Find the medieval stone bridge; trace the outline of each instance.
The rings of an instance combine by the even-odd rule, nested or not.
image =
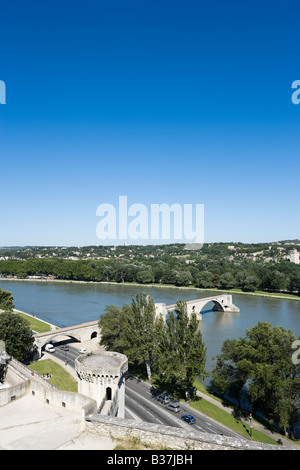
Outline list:
[[[48,332],[35,334],[35,344],[41,357],[42,349],[45,345],[45,344],[59,336],[66,336],[79,342],[85,342],[97,337],[100,342],[100,332],[98,320],[68,327],[54,329]],[[239,308],[234,305],[232,301],[232,295],[228,294],[221,294],[215,296],[207,297],[189,301],[186,302],[188,314],[196,313],[197,319],[202,321],[202,316],[201,311],[208,303],[213,302],[213,310],[225,312],[239,312]],[[165,319],[168,313],[169,312],[175,309],[175,304],[169,305],[162,303],[155,303],[156,313],[162,314]]]
[[[35,345],[37,346],[40,356],[43,346],[44,348],[45,344],[59,336],[66,336],[79,342],[85,342],[97,337],[100,339],[100,331],[98,325],[98,320],[68,327],[54,329],[50,331],[43,333],[38,333],[34,335],[35,339]]]
[[[240,312],[239,308],[234,305],[232,301],[232,295],[227,294],[214,295],[216,296],[207,297],[189,301],[186,302],[187,306],[187,312],[189,316],[193,313],[196,313],[197,319],[202,321],[202,317],[201,310],[209,303],[213,302],[213,310],[224,312]],[[155,305],[157,314],[162,314],[164,318],[169,311],[174,311],[176,304],[168,305],[161,303],[156,303]]]

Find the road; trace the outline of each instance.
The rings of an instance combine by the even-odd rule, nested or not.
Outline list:
[[[170,426],[183,428],[189,430],[194,429],[202,432],[234,437],[241,436],[228,428],[197,411],[184,403],[178,402],[181,409],[179,413],[175,413],[166,409],[165,405],[158,401],[150,392],[150,388],[148,384],[130,376],[126,381],[125,394],[125,417],[132,419]],[[192,414],[196,419],[196,424],[190,425],[181,420],[181,416],[185,414]]]
[[[129,375],[126,377],[125,396],[125,418],[181,428],[190,430],[193,429],[203,432],[234,437],[240,436],[233,431],[202,414],[184,403],[179,403],[181,409],[179,413],[175,413],[166,409],[165,405],[159,402],[150,392],[150,386],[146,383]],[[59,359],[68,363],[68,365],[75,369],[75,360],[79,353],[80,345],[76,348],[72,346],[68,346],[68,351],[62,350],[60,345],[55,345],[55,353],[52,353]],[[183,414],[192,414],[196,419],[196,424],[190,425],[180,419]]]

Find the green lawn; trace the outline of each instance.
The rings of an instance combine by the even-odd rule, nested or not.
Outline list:
[[[50,359],[46,359],[44,360],[38,361],[31,364],[29,366],[30,369],[37,372],[40,375],[47,374],[51,374],[51,378],[49,380],[50,383],[63,390],[74,392],[77,392],[78,388],[76,379],[71,375],[62,367],[58,364]]]
[[[241,435],[254,441],[256,441],[269,444],[278,445],[276,441],[263,433],[253,428],[252,429],[252,437],[250,437],[249,429],[249,425],[236,418],[232,415],[207,401],[201,398],[199,400],[191,402],[190,406],[203,413],[207,416],[226,426]]]
[[[24,317],[30,324],[30,328],[34,331],[38,333],[41,333],[49,331],[51,329],[49,324],[42,321],[36,318],[26,314],[22,312],[18,312],[20,316]]]

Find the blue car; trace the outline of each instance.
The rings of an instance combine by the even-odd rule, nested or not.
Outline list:
[[[185,421],[189,424],[193,424],[197,421],[196,420],[192,415],[184,415],[180,418]]]

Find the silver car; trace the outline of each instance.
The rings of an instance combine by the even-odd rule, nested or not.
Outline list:
[[[176,413],[180,411],[180,406],[178,404],[172,403],[170,403],[166,405],[166,409],[170,410],[171,411]]]

